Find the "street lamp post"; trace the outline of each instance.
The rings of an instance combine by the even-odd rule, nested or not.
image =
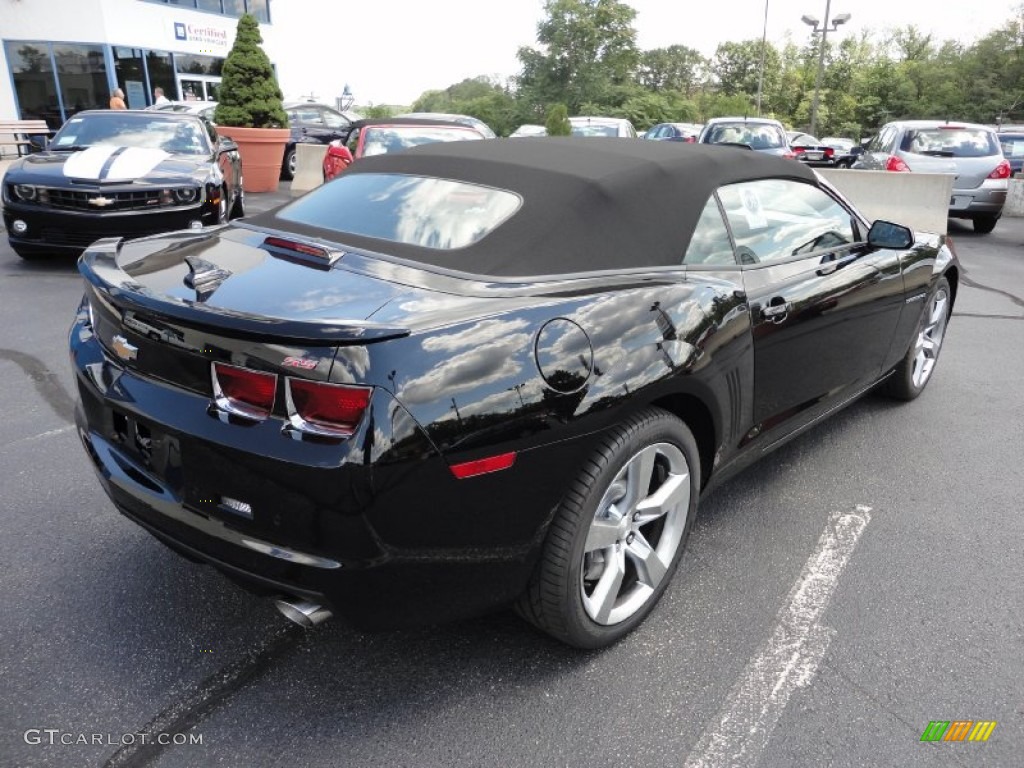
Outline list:
[[[763,32],[760,55],[760,65],[756,104],[757,114],[760,117],[762,113],[761,110],[765,60],[766,37],[767,33],[768,7],[768,0],[765,0],[765,4]]]
[[[810,134],[816,136],[817,120],[821,80],[823,75],[827,36],[829,31],[837,31],[839,26],[849,21],[851,14],[847,13],[837,15],[829,24],[830,4],[831,0],[826,0],[826,6],[823,24],[819,28],[819,22],[816,17],[808,15],[802,16],[801,20],[813,28],[812,35],[821,32],[819,60],[816,75],[811,111]]]

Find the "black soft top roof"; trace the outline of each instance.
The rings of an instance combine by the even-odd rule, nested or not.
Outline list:
[[[801,163],[767,154],[720,146],[612,138],[549,137],[533,141],[500,140],[427,144],[400,153],[371,156],[354,163],[345,173],[402,174],[458,180],[513,191],[523,199],[522,207],[495,230],[472,245],[453,250],[439,250],[301,225],[267,214],[254,220],[278,229],[291,230],[461,272],[502,277],[535,276],[680,264],[704,205],[717,187],[734,182],[766,178],[787,178],[816,183],[816,174]],[[331,194],[331,185],[325,185],[309,194]]]

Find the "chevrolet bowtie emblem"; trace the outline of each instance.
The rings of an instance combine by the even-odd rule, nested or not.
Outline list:
[[[125,361],[131,361],[137,359],[138,347],[129,343],[125,337],[117,335],[112,338],[112,349],[118,357]]]
[[[115,202],[113,199],[103,196],[99,196],[89,199],[89,204],[100,207],[105,207],[111,205]]]

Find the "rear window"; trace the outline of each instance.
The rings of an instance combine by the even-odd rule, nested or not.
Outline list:
[[[1016,135],[1000,135],[999,138],[1002,148],[1003,154],[1008,158],[1019,159],[1024,157],[1024,134],[1018,134]]]
[[[573,136],[588,137],[618,137],[618,126],[607,124],[577,124],[572,126],[571,131]]]
[[[718,123],[709,129],[705,142],[713,144],[726,143],[735,143],[746,144],[755,150],[780,148],[786,146],[786,137],[773,125],[742,122],[735,123]]]
[[[458,249],[476,243],[513,215],[521,206],[521,198],[513,192],[485,186],[438,178],[396,174],[347,173],[277,211],[276,218],[317,228],[440,250]]]
[[[993,132],[982,128],[951,127],[920,129],[911,129],[905,133],[900,144],[900,151],[916,154],[943,157],[986,157],[1000,154],[1000,148]]]

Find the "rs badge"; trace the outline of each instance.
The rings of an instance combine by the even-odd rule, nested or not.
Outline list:
[[[126,338],[117,334],[112,340],[112,349],[118,357],[125,361],[131,361],[137,359],[138,348],[128,342]]]

